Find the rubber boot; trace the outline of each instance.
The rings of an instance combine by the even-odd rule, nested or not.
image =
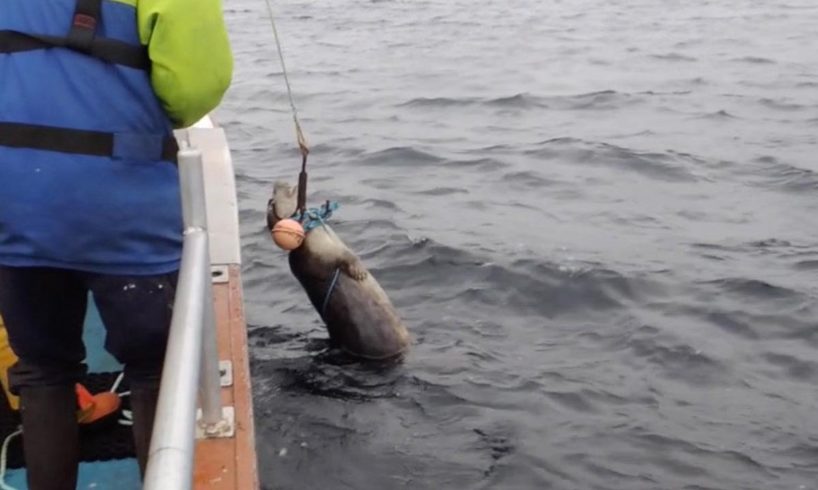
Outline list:
[[[76,490],[79,459],[79,435],[77,417],[77,399],[73,384],[64,386],[25,387],[20,389],[21,415],[23,430],[23,444],[28,486],[29,490]]]
[[[144,475],[147,463],[147,459],[150,447],[150,443],[159,391],[158,388],[154,389],[150,388],[132,388],[130,398],[133,420],[132,432],[133,431],[135,449],[141,477],[144,479]]]

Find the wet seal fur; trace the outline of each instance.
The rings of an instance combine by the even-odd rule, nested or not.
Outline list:
[[[369,360],[385,360],[401,358],[410,347],[410,336],[392,303],[375,278],[370,274],[361,261],[325,222],[307,233],[302,245],[289,253],[289,266],[327,327],[331,344],[352,356]],[[285,182],[278,181],[274,183],[273,196],[267,203],[267,226],[270,232],[278,221],[293,216],[297,208],[297,187],[293,187]],[[338,271],[334,288],[329,292]]]

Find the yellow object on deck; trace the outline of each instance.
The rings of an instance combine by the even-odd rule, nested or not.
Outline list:
[[[0,380],[11,408],[14,410],[19,410],[19,397],[11,393],[9,389],[8,370],[12,366],[17,362],[18,358],[11,348],[8,339],[7,331],[3,322],[2,317],[0,317]]]

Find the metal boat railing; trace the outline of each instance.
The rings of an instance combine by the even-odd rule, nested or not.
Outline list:
[[[192,488],[194,453],[197,423],[205,437],[218,437],[231,430],[229,421],[223,415],[213,299],[202,154],[199,150],[183,146],[178,155],[178,162],[184,222],[183,250],[169,336],[143,488],[149,490],[187,490]],[[197,399],[201,404],[201,417],[197,420]]]

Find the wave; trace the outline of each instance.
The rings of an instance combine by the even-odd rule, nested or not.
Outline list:
[[[428,98],[424,97],[419,97],[397,105],[397,107],[415,107],[419,108],[440,107],[467,106],[480,103],[482,99],[471,97],[463,97],[459,98],[441,97]]]
[[[440,186],[434,187],[426,188],[422,190],[414,192],[414,194],[419,195],[439,197],[444,196],[449,196],[457,194],[467,194],[470,192],[466,189],[451,187]]]
[[[656,54],[650,55],[650,58],[664,61],[685,62],[693,62],[697,61],[697,58],[676,53],[669,53],[665,54]]]
[[[758,299],[772,299],[791,298],[800,296],[799,292],[781,286],[777,286],[765,281],[755,279],[739,278],[725,278],[716,280],[706,281],[702,282],[703,285],[715,286],[719,291],[738,295],[745,298],[750,297]]]
[[[818,258],[813,260],[804,260],[796,262],[793,267],[798,270],[807,271],[814,271],[818,270]]]
[[[703,114],[705,115],[698,116],[699,119],[703,119],[717,121],[726,121],[736,119],[738,119],[738,117],[731,114],[725,110],[719,110],[719,111]]]
[[[753,64],[760,64],[765,65],[772,64],[776,64],[776,61],[768,58],[763,57],[751,56],[744,56],[746,57],[734,58],[733,57],[732,61],[737,62]]]
[[[818,190],[818,172],[805,168],[798,167],[781,161],[774,157],[768,156],[755,159],[756,163],[760,164],[755,173],[749,177],[751,182],[764,187],[781,190],[789,192],[813,192]]]
[[[540,97],[522,93],[515,95],[484,100],[481,102],[489,106],[495,106],[507,108],[545,108],[549,107],[547,101],[548,99],[544,97]]]
[[[484,157],[482,158],[459,160],[449,160],[444,164],[448,167],[456,167],[483,172],[488,172],[497,171],[508,167],[511,165],[504,161],[494,158]],[[501,145],[482,149],[477,152],[482,153],[487,153],[493,151],[503,150],[508,149]]]
[[[632,171],[652,179],[674,182],[694,182],[700,180],[692,171],[691,167],[702,166],[703,161],[689,154],[673,152],[658,153],[654,152],[643,152],[602,142],[591,142],[574,138],[555,138],[538,143],[537,148],[524,152],[529,155],[550,160],[554,159],[583,164],[592,164]]]
[[[552,186],[556,184],[556,182],[545,178],[532,171],[519,171],[507,173],[502,176],[502,181],[511,184],[536,189],[544,189]]]
[[[782,370],[783,378],[789,380],[795,380],[811,382],[818,378],[818,362],[800,359],[792,355],[772,352],[768,352],[762,355],[763,359],[776,368]]]
[[[524,93],[520,93],[508,96],[488,98],[472,97],[438,97],[432,98],[420,97],[398,104],[398,107],[423,108],[480,107],[510,109],[545,109],[569,111],[576,110],[609,110],[621,108],[642,101],[640,95],[620,92],[612,90],[599,91],[572,95],[546,96],[540,96]]]
[[[732,375],[728,365],[712,356],[684,343],[664,338],[649,330],[645,336],[639,330],[626,342],[627,348],[632,352],[634,356],[660,368],[662,373],[665,378],[679,381],[695,387],[706,386],[719,386],[733,384]]]
[[[445,160],[438,156],[410,147],[394,147],[383,150],[364,154],[356,160],[356,164],[363,165],[382,165],[405,166],[431,165],[440,163]]]
[[[758,100],[760,104],[768,108],[784,111],[798,111],[807,108],[801,104],[786,102],[781,100],[766,98],[762,98]]]

